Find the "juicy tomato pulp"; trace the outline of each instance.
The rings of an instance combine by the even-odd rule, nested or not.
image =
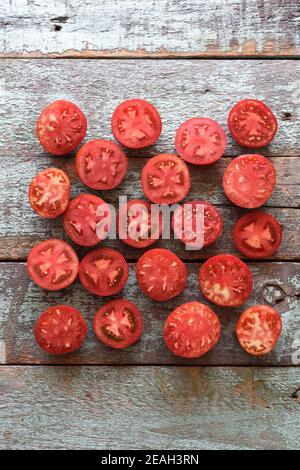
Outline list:
[[[242,348],[248,353],[257,356],[268,354],[275,346],[281,333],[282,327],[281,317],[276,310],[266,305],[256,305],[243,312],[238,321],[236,327],[236,332],[238,340]]]
[[[110,141],[102,140],[92,140],[82,146],[76,156],[76,171],[81,181],[87,186],[96,190],[108,190],[117,187],[121,182],[125,176],[128,166],[128,161],[126,156],[119,146]]]
[[[136,266],[136,276],[140,287],[144,294],[155,300],[160,301],[168,300],[180,294],[185,289],[187,278],[187,270],[184,264],[175,254],[168,250],[164,249],[152,249],[143,254],[139,259]]]
[[[185,160],[190,163],[198,165],[205,165],[213,163],[219,159],[223,155],[227,145],[226,135],[222,127],[218,123],[211,119],[207,118],[192,118],[181,124],[176,133],[175,144],[177,153]]]
[[[152,205],[148,201],[138,200],[132,200],[125,204],[121,207],[117,217],[117,222],[119,238],[129,245],[138,248],[143,248],[151,245],[159,238],[162,232],[162,215],[158,208]]]
[[[111,215],[109,207],[101,198],[90,194],[81,194],[70,201],[70,203],[64,215],[64,228],[68,236],[76,243],[83,246],[91,246],[97,244],[107,236],[111,226]]]
[[[34,333],[37,342],[42,349],[51,354],[62,354],[69,353],[75,350],[79,349],[87,334],[87,325],[80,312],[68,305],[57,305],[49,308],[41,314],[36,324]]]
[[[56,155],[63,155],[72,151],[81,143],[85,136],[87,128],[87,121],[85,116],[81,110],[74,104],[68,101],[60,100],[52,103],[43,110],[38,119],[36,129],[39,140],[41,144],[47,152]]]
[[[196,358],[202,356],[215,346],[219,339],[221,330],[220,322],[217,316],[209,307],[204,304],[195,301],[183,304],[176,308],[168,317],[165,323],[163,333],[166,344],[170,351],[176,356],[187,358]]]
[[[141,336],[143,327],[141,314],[137,307],[130,301],[123,299],[118,299],[107,303],[100,308],[97,312],[94,319],[94,331],[99,340],[112,348],[121,349],[125,348],[136,342]]]
[[[223,223],[221,216],[218,210],[214,205],[204,201],[190,201],[176,208],[172,220],[172,227],[177,238],[187,245],[197,248],[201,248],[215,242],[221,234]],[[203,233],[199,234],[198,230],[199,226]]]
[[[276,172],[274,166],[268,159],[261,155],[257,154],[251,154],[249,155],[242,155],[234,159],[228,166],[225,171],[223,178],[223,186],[226,196],[235,204],[244,208],[255,208],[259,207],[265,203],[271,195],[274,189],[276,181]]]
[[[37,174],[31,182],[29,188],[29,201],[32,208],[39,216],[46,218],[55,218],[62,214],[66,209],[69,203],[70,193],[70,182],[68,177],[62,170],[55,168],[48,168]]]
[[[150,103],[144,100],[138,99],[132,99],[130,100],[126,100],[117,106],[112,117],[112,131],[115,138],[125,147],[137,149],[145,147],[154,144],[161,134],[162,126],[160,115],[154,106]]]
[[[64,241],[57,239],[50,239],[40,243],[33,247],[30,252],[27,259],[27,267],[28,273],[32,280],[39,286],[45,289],[54,291],[62,289],[73,283],[78,274],[79,260],[73,248]]]
[[[251,271],[245,263],[235,256],[228,254],[222,254],[210,258],[202,265],[199,271],[199,287],[203,294],[208,300],[217,305],[230,307],[242,305],[250,295],[252,288],[252,275]]]
[[[235,243],[239,251],[250,258],[264,258],[272,255],[280,246],[282,238],[282,230],[278,221],[272,216],[264,212],[255,211],[246,214],[239,218],[234,227],[233,235]]]
[[[277,131],[277,122],[276,118],[270,109],[261,101],[253,99],[246,99],[236,103],[229,113],[228,120],[228,126],[231,134],[236,141],[242,146],[250,148],[258,148],[268,145],[273,139]]]
[[[101,248],[88,253],[82,260],[79,267],[79,273],[80,281],[87,290],[94,294],[104,296],[114,295],[123,289],[128,277],[128,265],[124,257],[118,251],[108,248]]]
[[[151,202],[159,204],[173,204],[178,202],[185,198],[190,189],[190,174],[187,166],[183,160],[176,155],[170,154],[161,154],[151,158],[142,169],[141,180],[142,188],[145,195]]]

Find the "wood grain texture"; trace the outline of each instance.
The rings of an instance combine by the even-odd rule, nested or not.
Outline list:
[[[172,356],[165,346],[162,337],[163,324],[167,316],[177,305],[192,300],[198,300],[206,303],[199,291],[197,277],[199,263],[191,263],[187,265],[189,274],[187,287],[181,295],[167,302],[158,302],[152,301],[141,293],[135,279],[134,265],[130,265],[130,274],[127,284],[121,294],[114,296],[127,298],[137,304],[143,314],[144,324],[144,331],[141,341],[128,349],[121,351],[111,349],[100,343],[92,332],[92,320],[99,307],[110,300],[92,295],[83,288],[78,280],[71,286],[59,292],[43,291],[30,281],[27,275],[25,263],[0,263],[0,291],[4,293],[1,302],[0,338],[5,346],[6,352],[2,362],[10,364],[167,364],[236,365],[295,365],[300,363],[299,335],[300,325],[300,278],[299,263],[266,263],[249,263],[254,276],[254,291],[244,306],[232,309],[220,308],[210,305],[219,316],[222,326],[222,336],[217,346],[203,357],[195,360],[185,360]],[[81,350],[66,356],[50,356],[38,347],[33,336],[33,328],[40,313],[48,307],[57,304],[70,304],[81,311],[88,322],[88,336]],[[235,337],[234,328],[239,314],[246,308],[252,305],[266,303],[272,305],[282,314],[283,332],[277,347],[272,353],[264,357],[257,358],[247,355],[239,346]]]
[[[300,49],[299,26],[299,4],[292,0],[225,0],[159,0],[120,0],[116,1],[104,0],[96,2],[92,0],[55,0],[47,3],[34,0],[2,0],[0,7],[0,53],[2,57],[139,57],[145,57],[194,56],[198,57],[217,56],[293,56],[299,54]]]

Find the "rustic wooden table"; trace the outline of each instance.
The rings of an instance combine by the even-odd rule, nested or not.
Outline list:
[[[299,448],[300,424],[300,358],[299,185],[300,163],[300,70],[299,3],[292,0],[159,0],[101,0],[56,0],[49,2],[30,0],[1,0],[0,5],[0,163],[0,281],[1,289],[0,351],[0,448],[71,449],[156,449],[242,449]],[[45,222],[33,214],[27,201],[27,186],[37,171],[50,165],[64,168],[72,178],[72,196],[86,190],[74,175],[74,158],[55,158],[44,153],[35,136],[34,126],[41,108],[55,99],[65,98],[75,102],[85,111],[89,121],[88,138],[111,138],[110,117],[117,103],[132,96],[144,97],[155,103],[162,116],[164,127],[162,135],[155,146],[140,152],[128,152],[130,163],[128,175],[119,189],[103,196],[110,202],[116,202],[119,195],[127,194],[129,198],[142,196],[139,180],[140,171],[147,158],[159,152],[174,152],[174,132],[179,123],[194,115],[209,115],[226,127],[226,116],[232,104],[243,97],[256,97],[269,103],[279,120],[279,131],[273,143],[261,153],[270,157],[277,169],[279,184],[266,206],[283,224],[284,240],[279,251],[270,259],[249,264],[254,274],[255,290],[247,304],[266,303],[275,306],[282,314],[283,334],[275,351],[268,356],[255,359],[240,350],[234,335],[234,324],[243,307],[232,311],[217,308],[224,334],[215,349],[199,360],[187,363],[170,356],[160,336],[163,321],[174,306],[190,299],[202,299],[196,284],[196,273],[201,261],[216,253],[224,251],[236,253],[231,234],[234,221],[242,211],[231,205],[222,192],[221,180],[224,169],[233,157],[244,151],[230,139],[225,157],[211,168],[193,168],[191,197],[201,196],[218,205],[225,220],[224,234],[215,245],[197,253],[184,251],[180,242],[158,242],[157,246],[169,247],[187,261],[190,273],[188,288],[178,299],[158,305],[141,295],[135,283],[133,268],[139,252],[120,243],[104,243],[121,250],[132,263],[129,280],[123,295],[138,303],[144,315],[145,333],[140,343],[123,352],[108,350],[93,337],[91,323],[94,313],[104,300],[88,294],[78,282],[59,293],[43,291],[28,280],[25,267],[27,253],[34,244],[51,236],[65,238],[60,221]],[[33,326],[40,311],[57,302],[71,304],[80,309],[89,321],[89,336],[81,350],[67,357],[49,357],[39,349],[33,339]]]

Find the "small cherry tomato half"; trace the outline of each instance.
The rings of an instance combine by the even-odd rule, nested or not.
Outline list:
[[[38,119],[36,129],[39,140],[41,144],[47,152],[56,155],[64,155],[74,150],[82,141],[86,135],[87,125],[87,121],[85,116],[81,110],[73,103],[65,100],[60,100],[52,103],[43,110]]]
[[[145,195],[151,202],[159,204],[174,204],[184,199],[190,190],[190,175],[188,167],[183,160],[176,155],[172,154],[160,154],[149,159],[142,171],[141,178],[142,189]]]
[[[238,306],[244,303],[251,293],[253,280],[252,279],[252,272],[246,264],[234,255],[226,254],[221,254],[210,258],[200,267],[198,280],[200,289],[204,296],[211,302],[219,306],[230,307]]]
[[[70,201],[70,203],[64,215],[63,225],[66,233],[76,244],[84,246],[91,246],[97,244],[107,236],[111,226],[111,214],[110,209],[107,203],[99,197],[89,194],[81,194]]]
[[[126,147],[135,149],[139,149],[154,144],[161,134],[162,128],[162,124],[160,116],[155,107],[150,103],[141,99],[129,99],[131,100],[126,100],[119,104],[115,110],[112,117],[112,132],[116,140]]]
[[[27,258],[27,271],[32,280],[40,287],[49,290],[54,291],[62,289],[70,285],[76,278],[78,273],[79,261],[75,252],[71,246],[62,240],[58,239],[49,239],[38,244],[31,249]]]
[[[34,334],[37,342],[41,348],[50,354],[63,354],[72,352],[79,349],[85,338],[87,333],[87,325],[80,312],[71,306],[65,305],[55,305],[57,306],[52,306],[42,313],[38,319],[35,327]]]
[[[128,166],[128,160],[125,154],[118,145],[112,142],[104,140],[93,140],[83,145],[76,155],[76,171],[81,181],[87,186],[96,190],[108,190],[117,187],[121,182],[125,176]]]
[[[260,101],[255,99],[244,99],[235,104],[228,115],[228,124],[229,130],[232,136],[241,146],[249,148],[258,148],[268,145],[273,139],[277,131],[277,120],[270,108]]]
[[[205,165],[213,163],[218,160],[224,154],[227,144],[227,140],[226,135],[222,127],[212,119],[200,117],[198,118],[192,118],[181,124],[176,133],[175,144],[177,153],[186,161],[192,164],[199,165]]]
[[[259,356],[267,354],[275,347],[281,333],[282,327],[282,323],[281,318],[278,312],[269,306],[265,305],[257,305],[251,307],[242,313],[236,325],[236,335],[241,346],[247,353],[255,356]]]
[[[32,208],[39,216],[46,218],[55,218],[62,214],[66,209],[69,203],[70,193],[70,182],[68,176],[61,170],[57,168],[47,168],[36,175],[31,182],[29,188],[29,201]]]
[[[79,267],[79,273],[80,281],[87,290],[96,295],[105,296],[114,295],[123,289],[128,277],[128,264],[122,254],[115,250],[108,248],[101,248],[88,253],[82,260]]]
[[[256,211],[254,212],[250,212],[240,217],[235,224],[233,234],[234,241],[239,251],[248,257],[256,259],[265,258],[272,255],[280,246],[282,239],[282,230],[280,225],[276,218],[265,212]]]
[[[113,348],[120,349],[126,348],[136,342],[141,337],[143,325],[141,313],[135,304],[125,299],[118,299],[109,302],[102,306],[97,312],[94,318],[94,331],[98,339],[103,343]]]
[[[143,254],[139,259],[136,265],[136,276],[139,285],[144,294],[157,301],[166,301],[180,294],[185,289],[187,278],[187,269],[185,265],[175,254],[168,250],[164,249],[152,249]]]
[[[165,342],[170,351],[176,356],[187,358],[196,358],[205,354],[216,345],[219,339],[221,331],[221,327],[220,322],[217,316],[207,305],[194,301],[179,305],[168,317],[164,326],[163,334]]]
[[[276,172],[274,166],[268,159],[261,155],[257,154],[251,154],[247,155],[242,155],[232,160],[224,172],[223,181],[223,187],[226,195],[230,201],[239,206],[245,208],[257,208],[264,204],[270,197],[274,189],[276,182]]]

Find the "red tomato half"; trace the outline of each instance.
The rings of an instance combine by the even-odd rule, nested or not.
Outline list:
[[[281,333],[282,327],[282,323],[281,318],[278,312],[269,306],[265,305],[257,305],[252,307],[251,307],[242,313],[236,325],[236,332],[238,340],[242,348],[248,353],[255,356],[259,356],[267,354],[275,347]]]
[[[80,312],[71,306],[65,305],[57,305],[49,308],[41,314],[36,324],[34,333],[36,340],[40,347],[50,354],[65,354],[79,349],[85,338],[87,333],[87,325]]]
[[[84,257],[80,264],[79,271],[79,275],[81,282],[86,289],[92,293],[97,295],[104,296],[114,295],[123,289],[128,277],[128,265],[122,254],[115,250],[108,248],[100,248],[89,253]]]
[[[47,152],[56,155],[64,155],[74,150],[82,141],[86,135],[87,125],[87,121],[85,116],[81,110],[74,104],[65,100],[60,100],[52,103],[43,110],[38,119],[36,129],[39,140],[41,144]]]
[[[190,174],[187,166],[183,160],[176,155],[170,154],[160,154],[148,160],[141,173],[141,182],[143,191],[145,195],[151,202],[159,204],[173,204],[178,202],[185,198],[190,189]]]
[[[155,300],[160,301],[168,300],[180,294],[185,289],[187,278],[187,270],[185,265],[175,254],[168,250],[164,249],[152,249],[143,254],[139,259],[136,266],[136,276],[139,285],[144,294]]]
[[[203,264],[199,270],[199,287],[203,294],[208,300],[217,305],[229,307],[238,306],[244,303],[251,293],[252,287],[252,272],[245,263],[235,256],[228,254],[222,254],[210,258]]]
[[[227,144],[227,140],[226,135],[222,127],[212,119],[200,117],[201,118],[192,118],[181,124],[176,133],[175,144],[177,153],[185,160],[190,163],[198,165],[205,165],[213,163],[219,159],[224,154]]]
[[[223,178],[223,187],[226,195],[230,201],[239,206],[245,208],[255,208],[259,207],[265,203],[271,195],[274,189],[276,182],[276,172],[274,166],[268,159],[261,155],[257,154],[251,154],[249,155],[242,155],[232,160],[226,169]]]
[[[113,348],[120,349],[126,348],[134,343],[141,337],[143,324],[141,314],[136,305],[129,301],[124,299],[118,299],[109,302],[102,306],[97,312],[94,319],[94,331],[99,340],[105,344]]]
[[[55,218],[62,214],[66,209],[69,203],[70,193],[70,182],[68,177],[62,170],[55,168],[48,168],[37,174],[31,182],[29,188],[29,201],[32,208],[39,216],[46,218]]]
[[[228,126],[231,134],[236,141],[242,146],[250,148],[258,148],[268,145],[273,139],[277,131],[277,120],[270,108],[260,101],[255,99],[246,99],[240,101],[234,105],[229,114],[228,119]]]
[[[141,200],[132,200],[122,206],[117,216],[117,222],[119,238],[129,245],[138,248],[144,248],[154,243],[160,236],[162,232],[162,215],[158,208],[147,201]]]
[[[112,132],[114,136],[120,143],[126,147],[136,149],[142,148],[154,144],[161,134],[162,128],[162,124],[160,116],[155,107],[150,103],[141,99],[132,99],[130,100],[126,100],[119,104],[115,110],[112,117]]]
[[[190,201],[183,204],[184,205],[176,207],[172,220],[172,226],[176,237],[182,241],[182,242],[195,248],[202,248],[202,244],[198,245],[196,230],[200,225],[204,230],[204,234],[199,238],[203,239],[203,246],[206,246],[215,242],[219,237],[222,231],[223,223],[221,216],[217,208],[212,204],[206,201]]]
[[[93,140],[83,145],[76,156],[76,171],[81,181],[87,186],[96,190],[108,190],[117,187],[121,182],[125,176],[128,166],[128,160],[125,154],[118,145],[112,142],[104,140]]]
[[[221,330],[220,322],[217,316],[207,305],[194,301],[179,305],[168,317],[164,326],[163,336],[167,346],[174,355],[186,358],[196,358],[202,356],[215,346],[219,339]]]
[[[272,255],[280,246],[282,238],[282,230],[278,221],[272,216],[264,212],[257,211],[253,212],[250,212],[239,218],[234,227],[233,235],[235,243],[239,251],[250,258],[265,258]]]
[[[109,207],[101,198],[90,194],[81,194],[70,201],[68,208],[64,215],[64,229],[68,236],[76,243],[83,246],[91,246],[97,244],[106,237],[110,229],[111,223],[111,215]]]
[[[28,274],[35,283],[42,288],[53,291],[62,289],[72,284],[76,278],[78,273],[79,261],[77,256],[72,247],[62,240],[56,239],[49,239],[38,244],[31,249],[27,258],[27,266]]]

